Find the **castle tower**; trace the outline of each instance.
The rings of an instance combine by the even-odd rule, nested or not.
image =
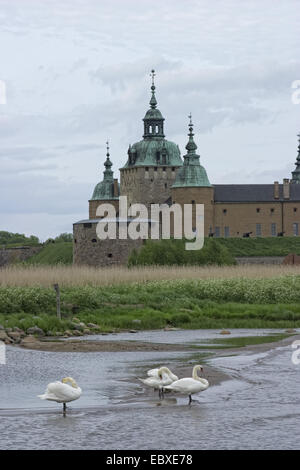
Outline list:
[[[205,237],[212,231],[213,223],[214,188],[210,183],[205,168],[200,163],[200,157],[196,152],[197,146],[193,138],[194,135],[193,130],[192,116],[190,114],[189,131],[189,140],[186,146],[187,153],[184,157],[184,161],[183,166],[179,169],[174,183],[171,190],[172,194],[172,202],[180,204],[183,208],[183,204],[204,204],[204,223]],[[195,214],[193,210],[193,226],[196,227]]]
[[[295,165],[296,165],[296,169],[292,172],[292,178],[291,183],[293,183],[300,184],[300,134],[298,134],[299,141],[298,148],[298,153]]]
[[[143,140],[129,146],[128,153],[128,160],[124,167],[120,169],[120,193],[128,197],[128,204],[137,203],[142,203],[146,205],[164,203],[171,197],[171,187],[174,183],[177,171],[182,166],[182,162],[178,145],[165,139],[164,130],[164,119],[159,109],[157,109],[157,102],[155,94],[155,86],[154,81],[155,73],[152,69],[152,83],[151,90],[150,109],[147,111],[143,120],[144,124],[144,129]]]
[[[109,149],[109,145],[107,141],[107,147],[106,160],[104,164],[105,168],[103,180],[97,184],[94,190],[92,197],[89,201],[89,219],[94,219],[98,218],[96,214],[97,209],[99,205],[104,202],[113,204],[118,213],[119,197],[119,187],[118,180],[113,178],[112,163],[110,159]]]

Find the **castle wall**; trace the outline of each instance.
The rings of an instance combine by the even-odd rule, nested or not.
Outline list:
[[[219,226],[220,236],[225,237],[225,227],[228,227],[228,232],[230,237],[236,237],[243,236],[243,233],[252,232],[251,237],[260,236],[264,237],[277,236],[277,233],[284,232],[284,236],[294,236],[293,223],[299,223],[299,236],[300,234],[300,203],[290,201],[282,202],[274,200],[274,202],[262,203],[257,202],[253,203],[214,203],[214,212],[213,233]],[[260,234],[256,232],[260,224]],[[273,235],[272,234],[272,224],[276,224],[273,228]]]
[[[128,205],[135,203],[141,203],[148,206],[151,204],[161,204],[171,197],[171,187],[174,183],[178,167],[138,167],[136,168],[120,169],[120,191],[121,195],[127,195],[128,199]]]
[[[96,215],[96,212],[99,205],[106,204],[106,203],[110,204],[114,206],[116,211],[116,215],[119,211],[119,200],[114,199],[112,200],[89,200],[89,219],[97,219],[102,217]]]
[[[25,261],[26,260],[32,256],[40,251],[43,247],[42,245],[40,246],[31,246],[33,247],[27,246],[22,247],[6,248],[0,249],[0,267],[11,264],[15,262]]]
[[[129,257],[133,249],[138,249],[143,245],[143,240],[133,240],[129,239],[125,240],[100,240],[97,235],[96,231],[97,223],[78,223],[74,224],[73,229],[74,240],[73,243],[73,263],[77,265],[104,266],[126,265]]]

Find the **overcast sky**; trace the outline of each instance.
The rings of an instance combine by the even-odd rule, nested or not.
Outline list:
[[[88,217],[88,201],[96,184],[102,177],[105,154],[105,141],[109,139],[115,177],[119,177],[119,169],[126,162],[128,145],[141,139],[143,132],[142,119],[149,106],[151,78],[150,71],[155,68],[158,106],[165,118],[165,138],[177,142],[183,156],[187,139],[188,113],[192,111],[196,144],[211,183],[270,183],[290,176],[297,154],[297,134],[300,130],[300,106],[292,103],[292,82],[300,79],[300,0],[109,0],[0,0],[0,80],[6,85],[6,104],[0,104],[0,230],[39,235],[42,240],[63,232],[72,232],[72,222]]]

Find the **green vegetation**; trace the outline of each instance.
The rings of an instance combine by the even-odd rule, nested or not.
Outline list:
[[[10,246],[11,247],[15,246],[28,245],[38,245],[39,241],[38,237],[32,235],[28,237],[27,237],[23,234],[7,232],[8,231],[0,231],[0,245]]]
[[[300,237],[269,237],[267,238],[221,238],[215,239],[216,242],[227,248],[234,257],[263,256],[285,256],[291,253],[300,255]]]
[[[39,265],[52,265],[63,264],[65,265],[72,264],[73,258],[73,247],[71,242],[60,242],[56,243],[51,243],[45,244],[41,251],[29,258],[24,264]]]
[[[134,250],[129,259],[128,266],[146,266],[153,265],[168,266],[175,265],[179,266],[186,265],[231,265],[235,264],[235,260],[227,248],[213,239],[206,239],[204,246],[201,250],[186,250],[185,246],[186,240],[173,240],[163,240],[157,241],[147,240],[147,241],[138,252]]]
[[[63,326],[55,316],[56,308],[54,289],[39,287],[0,287],[0,323],[4,326],[18,326],[22,328],[36,325],[46,330],[70,328],[74,313],[81,321],[98,324],[102,330],[121,329],[153,329],[168,326],[193,329],[198,328],[259,328],[263,327],[278,328],[300,327],[300,276],[286,276],[281,278],[263,279],[226,279],[185,281],[181,280],[138,283],[101,287],[84,286],[80,287],[70,287],[61,289]]]

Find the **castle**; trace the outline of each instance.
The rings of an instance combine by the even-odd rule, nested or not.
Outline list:
[[[210,184],[205,168],[201,164],[194,137],[192,120],[190,115],[187,151],[182,160],[178,145],[165,139],[164,128],[164,118],[158,108],[155,94],[154,71],[152,71],[152,80],[150,106],[144,117],[144,132],[142,140],[129,146],[127,163],[120,169],[120,184],[113,174],[108,145],[103,180],[96,185],[92,197],[89,201],[89,218],[73,224],[74,245],[73,252],[73,263],[100,266],[126,264],[132,250],[137,249],[145,242],[141,239],[133,240],[129,239],[101,240],[97,237],[96,228],[101,216],[97,215],[98,206],[109,203],[114,206],[118,221],[120,196],[127,196],[128,204],[141,203],[148,207],[152,204],[179,204],[182,208],[184,204],[204,204],[204,228],[205,236],[222,237],[248,237],[299,236],[300,208],[300,139],[299,141],[296,168],[292,173],[292,179],[284,178],[282,185],[277,181],[271,184]]]

